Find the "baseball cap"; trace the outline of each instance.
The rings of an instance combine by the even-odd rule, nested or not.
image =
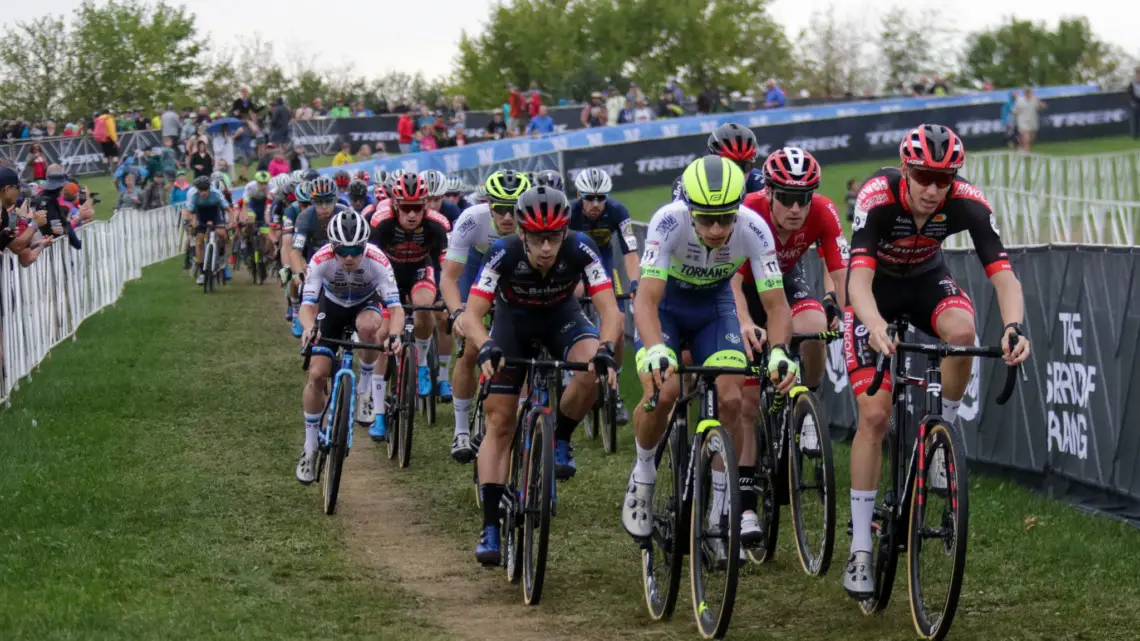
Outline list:
[[[19,186],[20,182],[19,177],[16,171],[7,167],[0,167],[0,188],[10,186]]]

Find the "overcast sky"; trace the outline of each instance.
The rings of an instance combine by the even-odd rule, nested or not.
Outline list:
[[[284,62],[286,33],[289,47],[301,47],[304,52],[318,56],[318,64],[337,65],[350,60],[359,74],[378,75],[390,70],[421,71],[430,77],[450,72],[461,31],[479,32],[492,0],[337,0],[314,3],[310,0],[195,0],[188,4],[197,16],[199,28],[209,42],[226,45],[256,31],[275,45],[278,58]],[[1067,0],[957,0],[953,2],[926,0],[898,0],[908,8],[943,7],[943,15],[952,16],[954,25],[960,32],[974,31],[1002,21],[1009,15],[1055,23],[1058,19],[1080,12],[1087,15],[1094,31],[1101,37],[1124,47],[1131,54],[1140,55],[1140,4],[1134,0],[1087,0],[1077,3]],[[876,28],[880,17],[889,10],[888,3],[859,0],[774,0],[771,11],[792,37],[807,24],[811,12],[836,7],[842,16],[859,16],[868,27]],[[49,6],[54,13],[68,13],[80,5],[82,0],[55,0],[47,5],[13,0],[5,4],[5,22],[35,19]],[[320,36],[299,36],[311,26]]]

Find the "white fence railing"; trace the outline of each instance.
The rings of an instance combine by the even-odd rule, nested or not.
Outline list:
[[[1002,187],[1040,194],[1091,200],[1124,201],[1140,201],[1140,149],[1128,151],[1076,156],[1051,156],[1031,153],[1011,152],[986,152],[969,155],[963,174],[989,194],[992,187]]]
[[[9,252],[0,253],[0,341],[3,370],[0,374],[0,402],[7,402],[20,381],[34,370],[53,347],[74,334],[82,321],[119,298],[127,281],[140,277],[141,268],[180,254],[181,229],[178,214],[172,206],[148,211],[120,210],[108,221],[92,222],[76,231],[84,244],[81,250],[73,250],[65,239],[57,241],[42,251],[36,262],[26,268],[19,267],[17,258]]]

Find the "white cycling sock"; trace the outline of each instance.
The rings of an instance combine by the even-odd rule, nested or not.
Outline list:
[[[721,515],[726,512],[727,473],[713,469],[711,473],[712,487],[713,491],[712,500],[708,516],[710,525],[715,526],[719,525]]]
[[[417,365],[423,367],[427,365],[428,352],[430,348],[431,341],[430,337],[426,339],[415,338],[415,345],[416,345],[418,361]]]
[[[371,389],[373,405],[375,414],[384,415],[385,411],[386,380],[384,376],[376,374],[372,376],[371,383]]]
[[[850,501],[852,524],[852,533],[851,552],[871,552],[873,547],[871,532],[877,490],[861,491],[851,489],[850,494]]]
[[[439,358],[439,372],[437,378],[437,382],[448,381],[448,376],[449,364],[451,359],[451,355],[441,355]]]
[[[319,412],[312,414],[304,411],[305,440],[304,443],[304,452],[309,453],[317,451],[318,447],[318,437],[319,423],[321,415]]]
[[[957,418],[961,401],[953,401],[942,398],[942,414],[944,419],[950,424],[954,424]]]
[[[374,373],[376,362],[368,363],[361,361],[360,366],[360,374],[358,388],[359,393],[363,393],[371,390],[371,383]]]
[[[656,475],[655,456],[656,454],[654,449],[644,449],[640,445],[636,445],[636,460],[633,472],[634,480],[640,483],[655,483]]]
[[[469,413],[472,402],[471,398],[463,399],[453,396],[454,413],[456,422],[454,432],[455,435],[464,434],[469,434]]]

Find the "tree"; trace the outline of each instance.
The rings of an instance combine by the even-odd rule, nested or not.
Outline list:
[[[6,27],[0,39],[0,76],[6,79],[4,90],[0,94],[0,112],[33,118],[63,115],[66,110],[65,103],[66,91],[72,80],[68,63],[72,56],[70,39],[62,17],[46,16],[27,23],[21,22]]]
[[[999,27],[974,33],[969,36],[962,57],[963,74],[968,78],[993,82],[995,86],[1011,87],[1028,85],[1075,84],[1103,80],[1114,75],[1126,59],[1121,51],[1106,44],[1093,34],[1087,18],[1061,19],[1056,30],[1051,31],[1042,23],[1010,18],[1008,22]]]
[[[788,83],[791,88],[806,89],[813,95],[830,96],[841,96],[847,94],[858,94],[874,85],[874,71],[869,61],[872,57],[867,50],[867,39],[855,20],[849,18],[839,18],[833,7],[826,10],[813,12],[807,29],[802,30],[797,41],[797,50],[800,66],[792,82]]]
[[[957,39],[950,22],[945,20],[939,10],[913,11],[906,7],[895,7],[883,15],[878,41],[881,59],[879,69],[884,87],[889,90],[906,87],[917,77],[936,73],[947,74],[952,56],[951,48]],[[935,33],[939,37],[930,37]]]
[[[191,82],[199,72],[202,47],[196,38],[195,19],[184,6],[172,7],[161,0],[150,6],[142,0],[111,0],[102,6],[86,0],[77,12],[72,33],[74,52],[72,77],[78,80],[70,84],[67,102],[72,109],[87,114],[102,108],[143,106],[154,109],[169,101],[184,102],[188,100]]]

